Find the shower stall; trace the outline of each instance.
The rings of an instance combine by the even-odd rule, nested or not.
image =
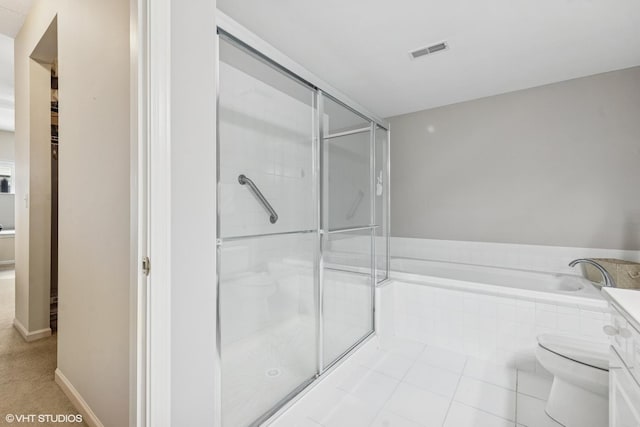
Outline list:
[[[218,305],[218,349],[221,384],[219,407],[222,427],[258,426],[375,332],[375,286],[388,278],[389,188],[389,132],[387,123],[349,105],[329,88],[302,77],[219,26],[218,31],[219,72],[218,93],[218,237]]]

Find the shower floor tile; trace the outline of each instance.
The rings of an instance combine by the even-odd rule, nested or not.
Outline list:
[[[225,389],[222,402],[223,424],[233,426],[247,425],[252,422],[256,415],[266,411],[277,401],[274,397],[285,396],[294,386],[303,382],[312,376],[315,367],[312,361],[314,356],[310,345],[309,332],[314,326],[313,319],[301,317],[295,321],[279,324],[236,342],[224,344],[223,369],[223,385]]]
[[[384,340],[384,346],[375,336],[303,396],[282,415],[271,423],[270,427],[491,427],[535,427],[560,426],[545,414],[546,395],[540,391],[531,397],[531,384],[549,381],[548,377],[523,372],[520,377],[528,380],[516,383],[516,371],[508,368],[474,359],[445,350],[405,340]]]

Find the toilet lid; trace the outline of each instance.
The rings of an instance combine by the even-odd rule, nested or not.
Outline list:
[[[227,280],[229,283],[233,283],[233,285],[242,285],[246,287],[264,287],[269,286],[274,284],[274,281],[270,275],[265,272],[258,273],[250,272],[238,274],[234,277]]]
[[[566,358],[592,367],[608,371],[609,367],[608,359],[609,357],[609,345],[606,343],[600,343],[577,339],[569,337],[550,335],[538,335],[538,341],[539,345],[547,350]]]

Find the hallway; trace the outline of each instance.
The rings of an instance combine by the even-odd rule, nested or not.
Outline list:
[[[0,271],[0,425],[10,425],[5,418],[7,414],[22,415],[36,414],[69,415],[78,413],[59,387],[54,381],[54,373],[56,366],[56,335],[29,343],[25,342],[17,331],[13,328],[12,323],[14,316],[14,286],[15,274],[13,270]],[[84,426],[86,423],[55,423],[61,426]],[[39,426],[48,425],[45,423],[38,423],[16,422],[14,424]]]

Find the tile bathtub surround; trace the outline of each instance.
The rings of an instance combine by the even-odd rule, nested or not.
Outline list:
[[[221,237],[244,236],[315,229],[315,213],[313,166],[313,135],[312,94],[309,90],[292,86],[283,91],[251,75],[236,64],[232,65],[235,48],[222,46],[229,54],[220,64],[220,78],[225,81],[225,90],[220,93],[219,119],[220,155],[220,181],[219,185]],[[251,179],[281,216],[276,224],[271,224],[263,207],[245,185],[240,185],[237,178],[242,173]],[[268,70],[261,65],[255,70],[265,76],[276,71]],[[294,101],[290,92],[298,90],[300,101]],[[269,100],[269,108],[265,108],[265,99]]]
[[[271,424],[272,427],[343,427],[347,426],[400,427],[515,427],[557,427],[560,426],[545,414],[544,408],[551,381],[549,377],[524,372],[472,358],[443,349],[408,340],[396,338],[382,342],[376,337],[367,343],[311,390]],[[377,365],[374,361],[385,361],[396,360],[404,367],[394,372],[395,376],[387,375],[388,368],[386,364]],[[405,370],[405,374],[400,377],[397,372]]]
[[[391,256],[488,266],[568,274],[580,274],[581,270],[577,267],[569,267],[568,263],[574,259],[581,258],[615,258],[631,261],[640,262],[640,251],[565,247],[477,242],[391,237]]]
[[[558,304],[458,291],[422,284],[414,284],[395,281],[389,286],[394,292],[386,291],[382,302],[393,306],[393,310],[387,310],[383,313],[392,312],[392,316],[379,320],[390,330],[389,322],[393,324],[393,334],[400,338],[447,350],[456,354],[494,362],[524,371],[546,373],[536,362],[535,353],[538,335],[547,333],[561,335],[566,335],[591,341],[606,342],[607,338],[601,328],[611,320],[605,301],[599,309],[591,303],[587,306]],[[432,359],[425,362],[454,371],[453,366],[461,367],[455,357],[444,357],[439,361]],[[511,378],[503,378],[502,387],[513,387]],[[449,367],[437,363],[447,363]],[[389,298],[393,301],[383,301]]]

